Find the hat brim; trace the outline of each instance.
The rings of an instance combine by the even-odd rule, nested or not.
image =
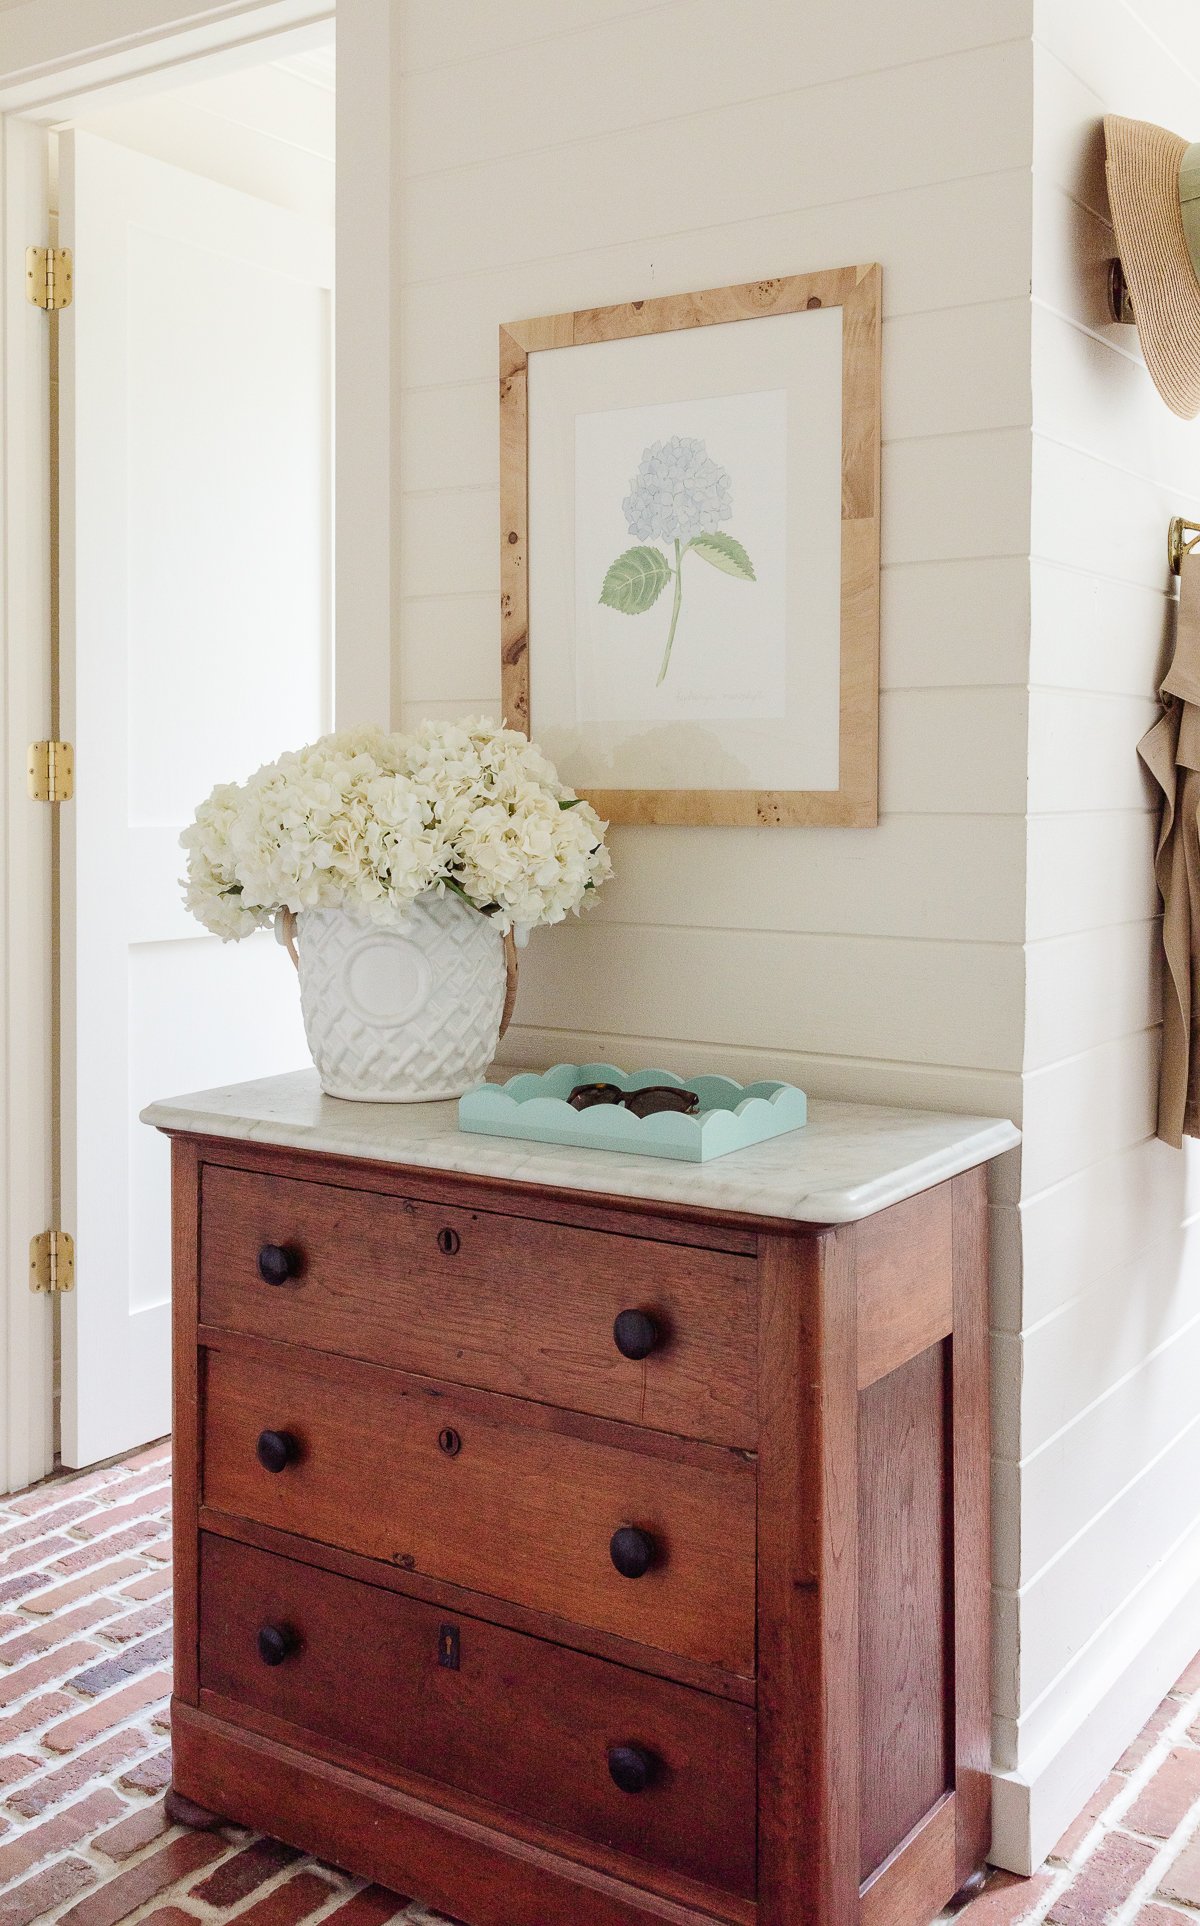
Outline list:
[[[1175,414],[1188,420],[1200,413],[1200,287],[1188,248],[1180,205],[1179,167],[1188,145],[1181,137],[1147,122],[1109,115],[1105,120],[1107,184],[1116,239],[1146,364],[1160,395]]]

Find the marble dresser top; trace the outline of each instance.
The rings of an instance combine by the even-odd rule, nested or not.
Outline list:
[[[158,1101],[142,1112],[143,1121],[164,1129],[433,1169],[785,1219],[833,1224],[858,1220],[1015,1147],[1021,1133],[1007,1120],[811,1099],[807,1127],[701,1165],[459,1132],[455,1102],[408,1105],[367,1104],[323,1097],[314,1069]]]

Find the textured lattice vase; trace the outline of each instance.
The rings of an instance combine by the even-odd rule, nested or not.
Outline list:
[[[297,920],[301,1004],[308,1042],[325,1093],[339,1098],[381,1102],[415,1102],[455,1098],[483,1078],[496,1053],[505,998],[506,968],[503,938],[489,920],[454,896],[430,893],[417,899],[400,929],[383,929],[342,910],[306,910]]]

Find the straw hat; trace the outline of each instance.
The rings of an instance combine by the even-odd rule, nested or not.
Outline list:
[[[1167,130],[1147,122],[1108,115],[1105,120],[1107,185],[1117,242],[1146,364],[1163,399],[1176,415],[1192,419],[1200,410],[1200,144],[1192,145]]]

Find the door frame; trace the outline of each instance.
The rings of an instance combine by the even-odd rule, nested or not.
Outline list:
[[[298,50],[324,35],[335,16],[334,0],[126,0],[124,33],[114,34],[106,0],[35,0],[6,14],[0,66],[0,771],[0,1009],[0,1262],[0,1494],[33,1483],[53,1469],[56,1431],[53,1383],[56,1318],[52,1301],[28,1289],[28,1240],[52,1224],[57,1198],[54,891],[51,808],[28,800],[26,746],[51,733],[51,544],[50,329],[25,297],[24,248],[47,240],[51,131],[92,107]],[[388,720],[390,712],[390,481],[388,260],[389,118],[389,7],[374,0],[343,0],[339,9],[337,282],[356,289],[335,327],[336,631],[375,638],[370,654],[358,649],[335,678],[338,721]],[[342,53],[360,92],[369,90],[377,112],[343,112]],[[367,221],[375,231],[374,302],[363,300],[362,245]]]

